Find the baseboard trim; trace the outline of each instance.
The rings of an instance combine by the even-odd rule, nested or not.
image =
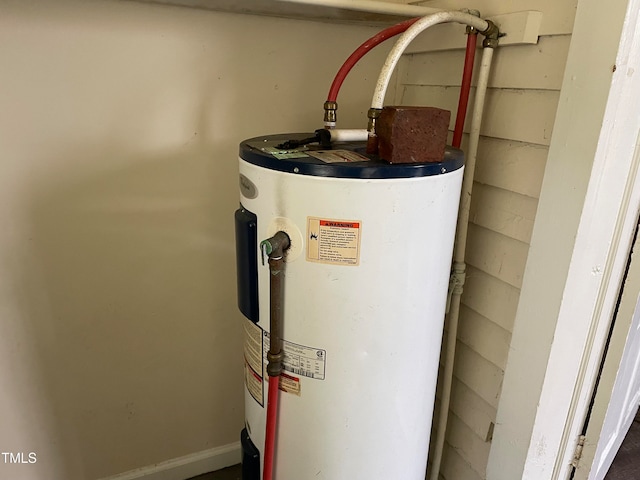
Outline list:
[[[230,444],[172,459],[157,464],[144,467],[101,479],[99,480],[183,480],[240,463],[241,459],[241,450],[240,441]]]

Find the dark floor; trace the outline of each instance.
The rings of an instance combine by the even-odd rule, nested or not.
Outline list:
[[[240,464],[235,466],[229,467],[218,471],[205,474],[194,477],[188,480],[241,480],[241,468]]]
[[[617,454],[611,467],[604,480],[640,480],[640,411],[639,411],[620,449]],[[236,465],[222,470],[194,477],[188,480],[241,480],[241,465]]]
[[[626,436],[620,449],[617,454],[609,471],[605,477],[605,480],[631,480],[640,479],[640,410],[636,415],[635,419],[629,431]]]

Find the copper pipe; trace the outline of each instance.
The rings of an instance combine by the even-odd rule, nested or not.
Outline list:
[[[284,285],[285,271],[284,252],[290,247],[290,240],[288,236],[285,232],[279,231],[271,238],[261,242],[261,246],[263,253],[268,255],[269,270],[270,278],[270,347],[267,356],[268,361],[267,370],[268,375],[272,377],[276,377],[280,375],[283,369],[282,366],[284,355],[282,348],[284,296]]]
[[[283,322],[285,265],[284,258],[284,252],[290,245],[290,240],[287,234],[279,230],[274,236],[261,242],[260,246],[264,260],[264,254],[268,255],[270,282],[270,347],[267,356],[268,360],[267,371],[269,377],[269,383],[265,437],[263,480],[272,480],[275,456],[278,416],[278,404],[280,375],[283,370],[282,362],[284,358],[282,334]]]

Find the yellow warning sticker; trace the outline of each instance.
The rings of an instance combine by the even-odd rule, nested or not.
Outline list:
[[[312,217],[307,217],[307,261],[329,264],[355,266],[359,265],[360,255],[360,243],[362,222],[358,220],[341,220]]]
[[[282,372],[279,378],[279,390],[299,396],[301,395],[300,380],[299,378]]]

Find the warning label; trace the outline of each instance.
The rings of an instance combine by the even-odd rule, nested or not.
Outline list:
[[[284,356],[283,367],[285,371],[298,375],[314,379],[325,380],[326,350],[297,344],[284,340],[283,345]],[[269,349],[269,332],[263,332],[263,344],[265,371],[266,376],[266,355]]]
[[[279,380],[279,389],[282,391],[300,396],[301,392],[300,385],[300,380],[299,378],[285,373],[281,373]]]
[[[245,318],[244,329],[244,347],[245,369],[245,384],[248,390],[253,397],[260,405],[264,406],[263,374],[264,367],[263,364],[264,360],[262,335],[263,331],[260,327],[249,320]]]
[[[262,328],[245,318],[245,331],[244,354],[247,364],[257,372],[261,372],[263,367],[262,336]]]
[[[355,152],[347,150],[310,151],[306,151],[308,155],[319,159],[326,163],[347,163],[368,161],[369,158]]]
[[[263,397],[263,378],[257,373],[245,362],[245,384],[249,392],[254,399],[262,406],[264,406]]]
[[[307,217],[307,261],[329,264],[359,266],[361,229],[362,223],[356,220],[344,220],[324,219],[313,217]]]

